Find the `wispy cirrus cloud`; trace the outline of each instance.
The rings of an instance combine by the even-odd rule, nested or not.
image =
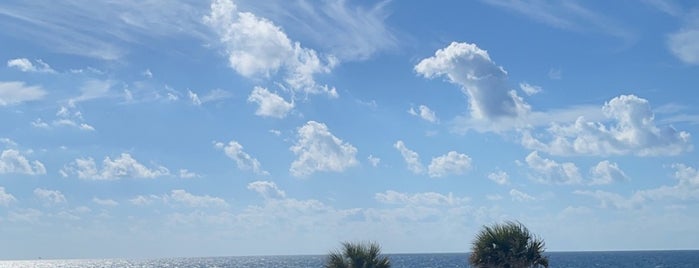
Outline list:
[[[351,60],[363,60],[383,51],[394,49],[399,46],[399,39],[386,22],[390,14],[390,1],[380,1],[365,3],[354,1],[323,1],[311,4],[305,1],[287,1],[283,0],[263,1],[255,1],[243,0],[238,2],[240,6],[246,9],[253,10],[259,15],[281,24],[284,28],[309,40],[315,45],[344,61]]]
[[[204,27],[200,22],[206,3],[195,1],[124,1],[112,2],[92,1],[86,2],[64,1],[52,3],[16,1],[12,0],[4,3],[0,10],[0,21],[12,31],[3,31],[3,35],[11,35],[15,38],[30,40],[42,40],[41,45],[52,51],[106,60],[116,60],[129,53],[128,45],[148,46],[146,41],[165,36],[182,35],[204,38]]]
[[[503,1],[495,0],[482,0],[484,3],[513,12],[517,13],[555,28],[580,32],[589,32],[605,34],[623,39],[626,41],[632,41],[636,38],[634,33],[631,29],[620,22],[598,10],[593,10],[585,6],[583,1],[571,1],[555,2],[532,0],[507,0]]]

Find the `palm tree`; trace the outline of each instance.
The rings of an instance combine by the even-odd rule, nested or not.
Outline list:
[[[341,244],[343,245],[342,251],[331,252],[328,256],[326,260],[325,268],[388,268],[391,266],[390,261],[387,256],[381,256],[381,249],[379,245],[373,242],[369,243],[359,243],[345,242]]]
[[[469,258],[470,264],[476,267],[501,268],[528,267],[548,267],[548,257],[542,255],[545,250],[545,244],[543,240],[530,233],[528,229],[520,223],[509,221],[503,224],[496,224],[492,227],[486,226],[477,234],[475,240],[472,245],[472,252]]]

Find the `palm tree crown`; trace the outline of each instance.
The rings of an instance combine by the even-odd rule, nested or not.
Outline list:
[[[530,233],[528,229],[520,223],[516,222],[507,222],[503,224],[497,224],[491,227],[486,226],[477,234],[472,246],[472,252],[469,258],[470,264],[476,267],[501,268],[528,267],[548,267],[548,258],[542,255],[545,249],[544,241]]]
[[[380,246],[376,243],[359,243],[345,242],[341,244],[343,247],[341,251],[332,252],[328,255],[325,266],[327,268],[390,268],[390,261],[388,257],[382,256]]]

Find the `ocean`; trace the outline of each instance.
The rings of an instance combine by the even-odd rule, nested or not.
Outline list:
[[[34,260],[12,261],[0,261],[0,267],[22,268],[27,267],[38,268],[49,267],[70,268],[125,267],[129,268],[156,267],[168,268],[183,267],[220,267],[243,268],[307,268],[322,267],[325,256],[321,255],[307,256],[265,256],[231,257],[177,258],[151,259],[93,259],[71,260]],[[689,250],[687,251],[618,251],[596,252],[548,252],[550,267],[575,268],[606,267],[653,268],[678,267],[699,267],[699,250]],[[467,262],[468,254],[464,253],[452,254],[389,254],[394,268],[447,268],[468,267]]]

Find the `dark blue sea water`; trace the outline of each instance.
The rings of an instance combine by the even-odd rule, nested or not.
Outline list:
[[[305,268],[322,267],[324,256],[253,256],[249,257],[218,257],[194,258],[144,259],[140,260],[120,259],[70,260],[38,260],[16,261],[0,261],[0,267],[50,267],[73,268],[112,267],[160,267],[164,268],[185,267],[222,267],[245,268]],[[554,252],[548,253],[551,267],[576,268],[605,267],[654,268],[677,267],[699,267],[699,251],[625,251],[621,252]],[[394,268],[435,268],[468,267],[467,262],[468,254],[389,254]]]

